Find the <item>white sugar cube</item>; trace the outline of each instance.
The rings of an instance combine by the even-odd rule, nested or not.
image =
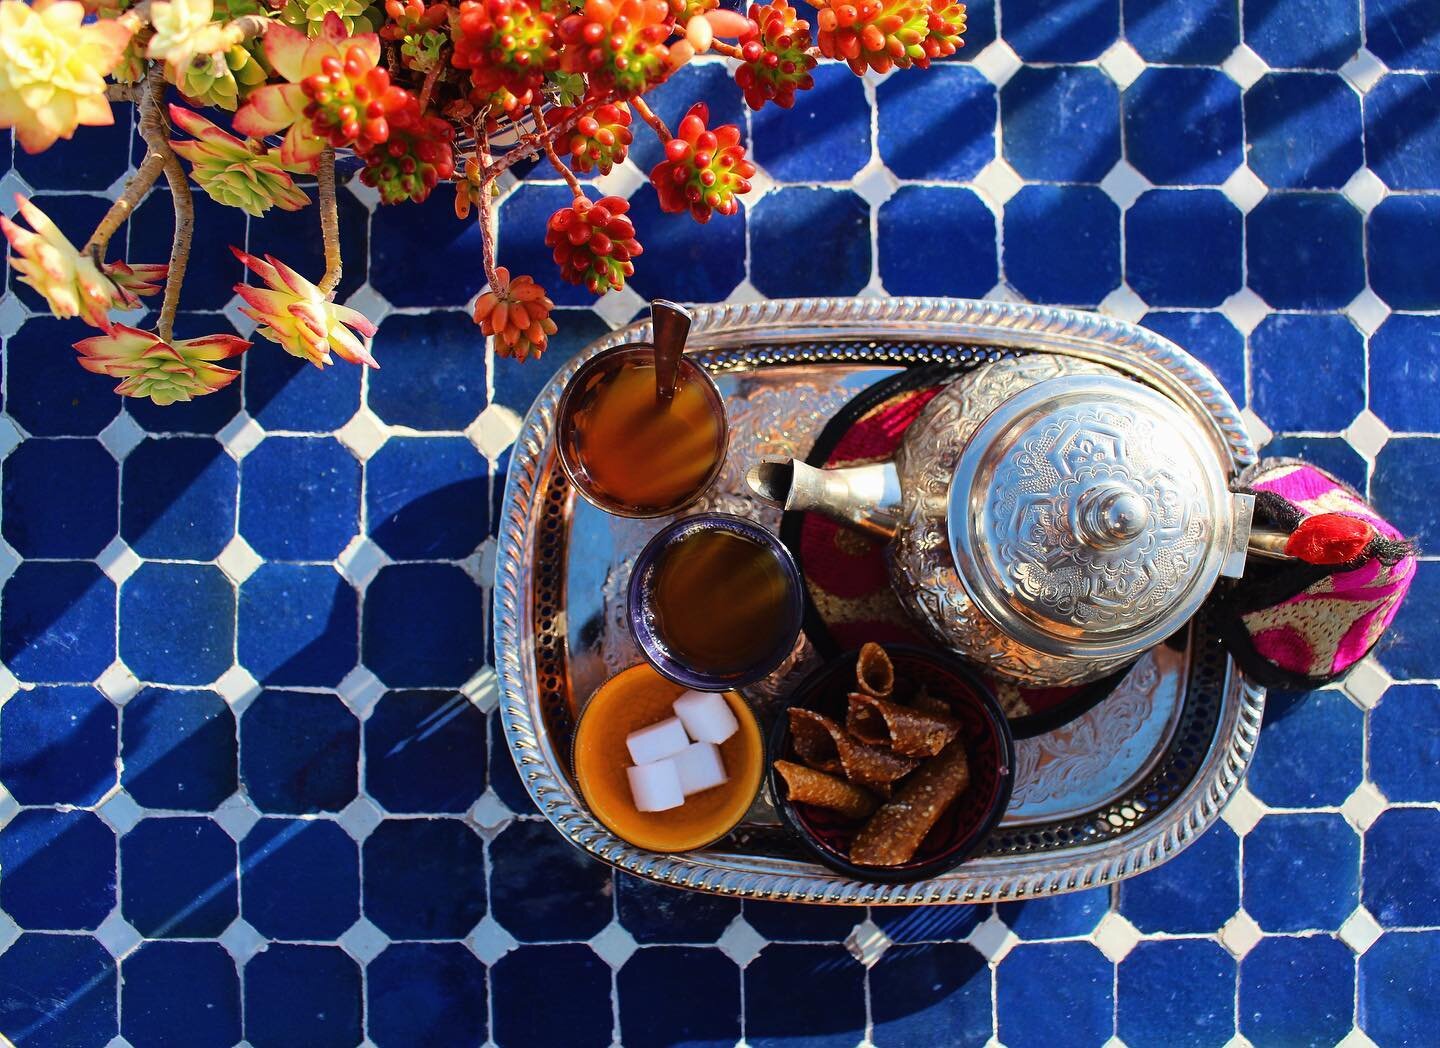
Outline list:
[[[687,796],[721,785],[728,780],[719,748],[711,743],[697,741],[670,760],[676,766],[683,794]]]
[[[739,726],[734,713],[725,697],[718,693],[694,691],[686,691],[674,702],[673,709],[691,739],[696,741],[717,744],[722,743],[737,731]]]
[[[632,797],[638,812],[660,812],[681,806],[684,802],[684,795],[676,762],[673,758],[629,767],[627,772]]]
[[[690,740],[680,719],[672,717],[627,734],[626,743],[632,761],[637,765],[644,765],[675,756],[689,745]]]

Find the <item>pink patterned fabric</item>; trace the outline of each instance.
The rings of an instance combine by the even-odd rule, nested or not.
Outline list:
[[[1392,620],[1414,577],[1416,561],[1412,554],[1388,565],[1373,557],[1360,566],[1327,575],[1292,597],[1240,616],[1258,654],[1281,670],[1300,677],[1315,679],[1338,677],[1369,652]],[[1262,468],[1250,485],[1255,491],[1270,491],[1283,497],[1308,517],[1321,513],[1340,513],[1367,521],[1382,537],[1401,541],[1402,535],[1347,487],[1314,466],[1284,463]]]

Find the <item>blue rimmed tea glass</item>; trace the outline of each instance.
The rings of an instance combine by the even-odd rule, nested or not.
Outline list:
[[[638,556],[630,578],[628,593],[628,618],[631,631],[647,661],[666,677],[688,688],[707,691],[724,691],[752,685],[772,673],[792,651],[801,629],[804,604],[801,575],[789,551],[774,535],[751,521],[734,515],[714,513],[686,517],[669,525],[654,535]],[[754,543],[772,556],[784,582],[781,613],[774,640],[761,657],[744,666],[726,672],[712,671],[693,666],[667,644],[654,602],[655,589],[663,559],[681,543],[702,531],[725,531]]]

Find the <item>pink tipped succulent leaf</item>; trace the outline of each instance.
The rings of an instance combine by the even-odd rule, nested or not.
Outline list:
[[[13,250],[12,263],[21,281],[44,297],[53,315],[61,318],[80,317],[92,326],[109,331],[112,325],[106,314],[112,307],[133,305],[133,296],[101,271],[90,256],[79,252],[42,210],[17,193],[18,214],[31,226],[28,230],[0,214],[0,227]]]
[[[309,204],[309,197],[297,187],[282,167],[278,152],[272,149],[257,153],[243,141],[229,134],[199,114],[172,104],[170,110],[172,120],[194,138],[184,141],[171,141],[172,149],[192,164],[192,176],[211,198],[222,204],[239,208],[257,217],[273,206],[286,210],[297,210]]]
[[[258,323],[259,333],[276,342],[287,352],[322,367],[333,363],[332,352],[348,362],[379,368],[369,349],[369,341],[378,329],[355,309],[327,301],[320,289],[281,261],[269,255],[262,259],[231,246],[236,257],[262,280],[265,286],[236,285],[235,290],[247,304],[241,310]]]
[[[115,391],[122,396],[147,398],[162,406],[212,393],[228,385],[239,375],[238,371],[218,366],[213,362],[240,355],[252,344],[233,335],[215,335],[166,343],[153,334],[117,323],[110,332],[75,343],[81,366],[93,373],[121,379]]]
[[[118,289],[122,303],[129,309],[139,306],[138,297],[155,295],[161,291],[161,283],[166,279],[169,268],[167,264],[141,264],[131,265],[124,261],[117,260],[103,264],[102,271]]]

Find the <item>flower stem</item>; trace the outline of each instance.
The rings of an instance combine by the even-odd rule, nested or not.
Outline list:
[[[482,120],[477,128],[475,158],[482,174],[476,201],[477,219],[482,238],[482,261],[487,282],[497,295],[503,293],[504,287],[496,272],[495,253],[495,231],[493,223],[493,210],[492,193],[495,180],[499,172],[499,165],[492,162],[486,145]]]
[[[168,140],[169,127],[163,113],[165,83],[162,65],[155,63],[149,72],[146,83],[150,102],[143,110],[140,125],[141,134],[151,152],[160,155],[162,165],[171,193],[175,220],[168,274],[156,332],[161,340],[168,343],[172,340],[174,322],[187,265],[194,227],[194,207],[186,175]]]
[[[517,144],[497,160],[487,162],[483,170],[487,179],[493,179],[515,164],[534,155],[543,149],[545,140],[553,142],[561,135],[569,131],[585,116],[605,100],[598,100],[579,108],[560,123],[551,127],[543,134],[537,133],[523,136]],[[483,136],[483,120],[477,123],[477,143]]]
[[[714,53],[727,57],[743,61],[744,55],[740,47],[718,39],[711,43],[710,50]]]
[[[631,103],[644,121],[650,126],[660,140],[662,146],[668,143],[673,136],[665,122],[653,112],[642,97],[637,96],[631,99]]]
[[[103,262],[109,240],[130,216],[135,208],[157,179],[165,164],[165,154],[150,148],[141,166],[127,182],[121,196],[113,203],[86,243],[84,250],[93,256],[97,265]],[[140,97],[142,125],[148,117],[149,110],[156,105],[153,96],[147,92]]]
[[[566,182],[576,199],[584,196],[583,190],[577,178],[559,158],[554,148],[553,139],[546,137],[547,127],[543,113],[539,104],[532,102],[532,112],[536,120],[540,133],[542,145],[547,158],[551,164]]]
[[[343,270],[338,221],[338,213],[336,195],[335,150],[327,145],[320,157],[318,172],[320,217],[325,259],[325,272],[317,286],[331,300],[342,275]]]

